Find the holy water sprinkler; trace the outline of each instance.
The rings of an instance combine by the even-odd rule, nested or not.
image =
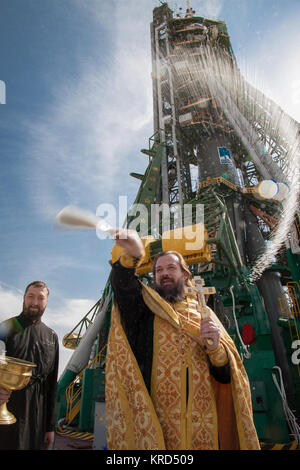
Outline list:
[[[70,228],[78,228],[95,229],[100,230],[104,232],[110,232],[114,230],[107,222],[99,218],[90,211],[83,210],[75,206],[67,206],[58,213],[56,217],[56,221],[58,225],[68,226]]]

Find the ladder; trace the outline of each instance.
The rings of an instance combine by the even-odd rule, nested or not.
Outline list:
[[[66,389],[66,393],[67,409],[66,413],[65,422],[68,425],[70,425],[79,413],[81,405],[82,384],[83,374],[85,369],[98,368],[104,368],[105,362],[106,344],[93,359],[93,360],[89,362],[87,366],[79,373]]]

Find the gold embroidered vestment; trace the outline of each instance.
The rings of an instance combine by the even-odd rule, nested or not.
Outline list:
[[[136,360],[133,354],[120,321],[120,315],[117,304],[113,308],[106,363],[106,420],[108,449],[123,450],[171,450],[260,449],[253,421],[250,389],[247,375],[238,353],[231,339],[213,312],[210,313],[222,328],[220,347],[211,355],[211,362],[215,365],[222,365],[229,360],[231,373],[231,383],[223,384],[216,382],[210,374],[208,356],[199,340],[200,327],[195,320],[197,313],[193,305],[179,303],[172,306],[161,298],[158,294],[147,286],[143,286],[143,297],[146,304],[154,314],[154,326],[151,397],[148,392]]]

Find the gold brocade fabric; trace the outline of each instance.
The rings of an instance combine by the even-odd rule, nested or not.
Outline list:
[[[252,417],[251,397],[248,378],[238,353],[232,341],[213,312],[210,313],[222,328],[221,342],[230,363],[231,375],[231,384],[221,384],[215,381],[210,374],[207,356],[199,340],[200,326],[198,313],[193,305],[175,304],[174,308],[149,287],[143,285],[143,295],[145,303],[155,314],[154,327],[152,375],[150,397],[137,364],[119,320],[119,312],[116,304],[113,310],[106,363],[106,420],[108,449],[131,450],[158,450],[243,449],[260,449]]]
[[[115,304],[113,311],[107,351],[105,381],[106,422],[107,436],[107,449],[122,450],[164,450],[165,446],[162,431],[152,403],[137,363],[128,343],[126,336],[120,323],[118,308]]]
[[[218,448],[217,418],[215,403],[211,398],[214,393],[205,352],[197,343],[183,333],[177,331],[165,320],[155,316],[154,331],[155,342],[152,372],[151,395],[158,418],[161,424],[165,440],[166,448],[171,450],[190,449],[204,449],[209,450]]]

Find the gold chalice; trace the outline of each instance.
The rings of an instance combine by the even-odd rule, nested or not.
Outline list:
[[[37,366],[30,362],[16,358],[6,356],[4,361],[0,361],[0,388],[13,391],[16,390],[20,390],[25,387],[28,383],[32,375],[32,369]],[[7,410],[6,402],[0,406],[0,425],[6,424],[6,425],[15,423],[17,420],[13,414]]]

